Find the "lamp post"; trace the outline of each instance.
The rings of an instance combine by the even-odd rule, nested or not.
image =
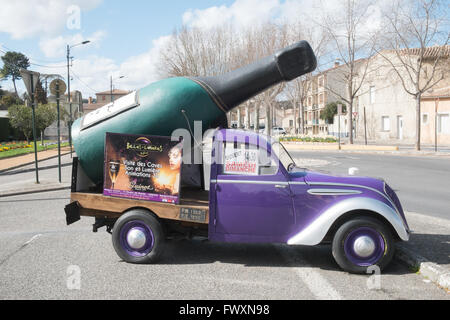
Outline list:
[[[80,43],[73,45],[67,45],[67,80],[68,94],[69,114],[69,136],[70,154],[72,158],[72,136],[71,134],[72,116],[71,95],[70,90],[70,49],[77,46],[86,44],[91,42],[87,40]]]
[[[113,79],[112,74],[110,77],[110,89],[111,101],[112,103],[114,99],[113,96],[113,80],[116,80],[124,78],[126,76],[123,76],[123,75]]]

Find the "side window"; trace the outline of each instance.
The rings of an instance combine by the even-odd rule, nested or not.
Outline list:
[[[225,142],[223,145],[223,174],[230,175],[249,175],[253,176],[262,175],[275,175],[278,171],[278,165],[272,156],[269,155],[265,149],[259,148],[254,145],[241,143]]]

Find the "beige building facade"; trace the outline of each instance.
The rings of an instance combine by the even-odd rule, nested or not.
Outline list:
[[[441,88],[425,93],[422,97],[422,119],[421,142],[426,143],[440,145],[450,145],[450,86]]]
[[[368,140],[414,144],[416,137],[416,98],[406,92],[398,75],[394,68],[383,56],[388,57],[395,65],[400,66],[396,59],[396,53],[385,51],[380,54],[374,56],[370,62],[369,70],[354,104],[354,118],[356,139],[363,139],[366,133]],[[445,90],[439,95],[440,89],[449,86],[449,58],[450,46],[446,47],[443,57],[438,64],[438,71],[435,77],[440,77],[443,73],[444,77],[431,91],[439,94],[425,92],[421,98],[421,143],[428,144],[434,143],[434,125],[431,121],[435,114],[434,108],[436,97],[441,97],[439,105],[440,111],[443,115],[438,117],[439,123],[442,123],[442,132],[439,137],[443,143],[448,143],[449,139],[447,132],[447,100]],[[424,61],[421,83],[429,80],[437,52],[436,47],[427,49]],[[408,75],[404,72],[401,77],[407,79]],[[403,68],[397,67],[400,73]]]

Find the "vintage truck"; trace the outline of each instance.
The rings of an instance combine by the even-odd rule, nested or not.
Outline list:
[[[383,180],[354,176],[335,176],[298,167],[281,143],[265,135],[243,130],[217,128],[210,131],[203,141],[201,150],[203,160],[201,164],[189,164],[190,170],[181,170],[182,175],[197,175],[197,185],[181,185],[180,202],[176,204],[104,196],[87,176],[75,157],[73,166],[71,200],[65,209],[68,225],[84,216],[95,217],[94,232],[104,225],[111,234],[114,248],[120,258],[130,263],[154,263],[164,251],[164,244],[167,238],[179,235],[188,237],[197,236],[207,237],[211,241],[277,243],[312,246],[324,243],[331,243],[332,253],[338,265],[344,270],[354,273],[365,273],[368,267],[374,265],[384,268],[393,258],[395,241],[407,241],[410,233],[402,207],[396,194]],[[244,156],[243,165],[238,171],[226,167],[230,160],[239,153]],[[252,165],[251,170],[246,170],[245,164]],[[253,159],[247,158],[250,153]]]

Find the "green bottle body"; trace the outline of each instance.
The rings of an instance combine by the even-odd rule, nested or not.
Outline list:
[[[219,119],[225,115],[224,111],[217,106],[202,86],[187,78],[169,78],[151,84],[137,91],[138,99],[138,105],[92,125],[83,128],[83,118],[76,119],[72,127],[72,140],[80,164],[86,174],[96,184],[103,182],[105,132],[132,134],[171,136],[173,131],[180,128],[194,128],[194,121],[202,121],[203,132],[214,125]]]

